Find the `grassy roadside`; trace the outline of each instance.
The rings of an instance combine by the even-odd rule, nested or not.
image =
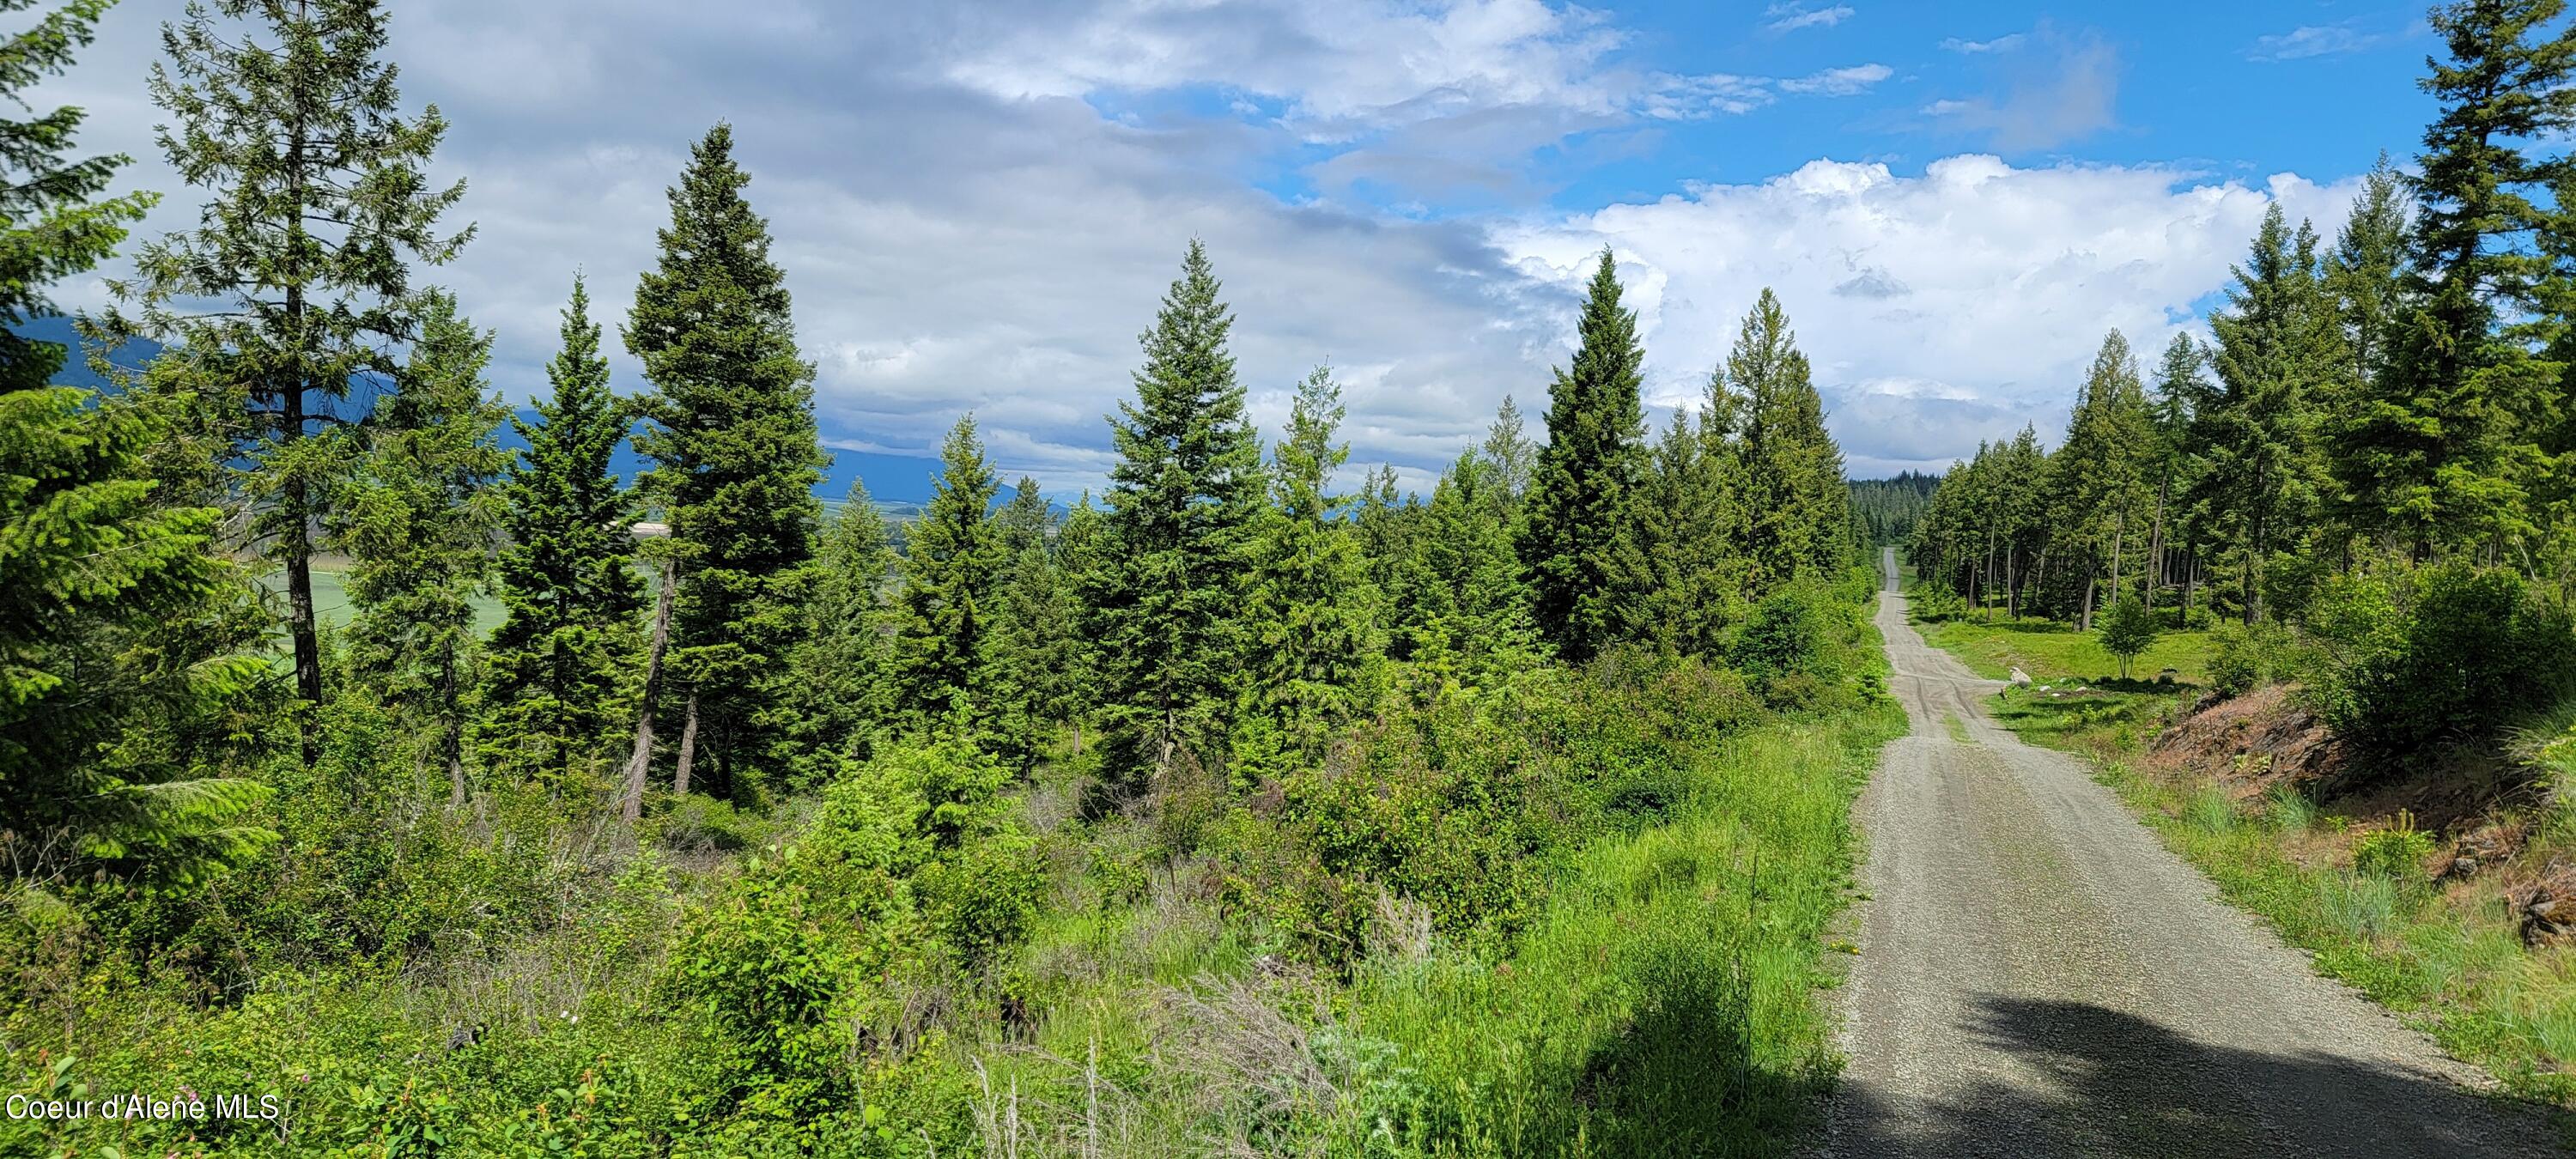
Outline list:
[[[1154,882],[1132,907],[1060,916],[1033,940],[1030,971],[1068,983],[1023,1042],[970,1046],[986,1151],[997,1154],[1198,1154],[1219,1143],[1231,1153],[1373,1156],[1669,1156],[1786,1154],[1807,1135],[1837,1066],[1820,992],[1834,984],[1825,942],[1828,923],[1849,901],[1858,853],[1848,811],[1882,745],[1906,728],[1900,709],[1880,697],[1858,712],[1771,720],[1715,744],[1687,791],[1651,828],[1603,837],[1568,858],[1537,917],[1504,944],[1480,946],[1442,940],[1399,903],[1381,900],[1370,951],[1348,979],[1305,973],[1263,954],[1258,939],[1192,899],[1203,890],[1187,873]]]
[[[2099,679],[2107,668],[2066,643],[2072,631],[1953,623],[1927,626],[1926,638],[1982,668],[2007,655],[2052,692],[2010,691],[1992,701],[1996,719],[2029,741],[2090,757],[2102,782],[2117,791],[2166,844],[2209,876],[2229,902],[2262,917],[2289,943],[2310,952],[2318,972],[2355,987],[2435,1038],[2445,1050],[2494,1074],[2507,1094],[2564,1108],[2576,1106],[2576,950],[2524,946],[2498,884],[2482,879],[2440,884],[2424,871],[2435,841],[2394,835],[2391,818],[2340,802],[2316,803],[2286,790],[2245,797],[2246,768],[2173,767],[2144,759],[2154,739],[2202,690]],[[2576,819],[2562,814],[2514,819],[2535,826],[2534,849],[2576,845]],[[2168,652],[2160,662],[2193,673],[2206,672],[2205,637],[2199,654]],[[2161,645],[2190,646],[2169,636]]]

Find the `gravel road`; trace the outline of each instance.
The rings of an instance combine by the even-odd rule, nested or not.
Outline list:
[[[1890,743],[1855,815],[1869,845],[1852,972],[1837,997],[1849,1065],[1829,1111],[1826,1155],[2505,1156],[2562,1154],[2540,1116],[2463,1090],[2482,1078],[2358,995],[2313,973],[2305,958],[2218,897],[2204,878],[2170,853],[2074,758],[2023,744],[1984,715],[1983,698],[2000,687],[1926,644],[1907,621],[1890,551],[1877,620],[1894,668],[1890,687],[1912,716],[1912,734]],[[1951,739],[1949,717],[1963,723],[1969,742]]]

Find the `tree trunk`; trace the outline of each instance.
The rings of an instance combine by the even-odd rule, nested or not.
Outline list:
[[[2087,574],[2085,582],[2085,589],[2079,624],[2079,631],[2090,632],[2094,609],[2098,574]]]
[[[2150,613],[2153,609],[2155,595],[2166,579],[2166,566],[2164,537],[2164,517],[2170,489],[2171,478],[2169,471],[2160,487],[2154,516],[2149,549],[2150,561],[2145,596],[2145,607]]]
[[[694,760],[699,719],[698,706],[699,702],[698,691],[692,687],[685,701],[683,728],[676,757],[673,784],[674,797],[685,796],[689,791]]]
[[[298,698],[307,706],[299,723],[301,758],[308,769],[319,761],[318,709],[324,695],[311,574],[311,497],[300,467],[288,471],[281,494],[286,580],[290,609],[288,628],[293,648]],[[284,165],[288,200],[283,325],[292,338],[283,380],[275,385],[280,397],[277,457],[296,464],[295,446],[304,437],[307,342],[306,306],[299,260],[304,236],[303,211],[305,132],[299,119],[290,129]]]
[[[2119,601],[2123,571],[2123,544],[2125,520],[2125,509],[2115,512],[2115,527],[2110,579],[2110,600],[2114,605]]]
[[[633,751],[624,773],[620,806],[621,815],[628,823],[640,820],[642,800],[654,742],[655,710],[667,647],[676,584],[675,566],[667,558],[662,564],[659,589],[648,651],[648,662]]]
[[[464,762],[462,758],[462,722],[459,718],[458,667],[455,644],[451,641],[442,651],[439,695],[442,711],[440,744],[451,782],[451,809],[462,809],[468,796]]]

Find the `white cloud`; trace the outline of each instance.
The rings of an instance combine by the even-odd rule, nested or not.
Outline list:
[[[2360,51],[2378,43],[2383,37],[2360,31],[2349,23],[2331,25],[2298,27],[2287,33],[2261,36],[2247,55],[2249,59],[2260,62],[2279,62]]]
[[[1980,96],[1939,100],[1923,109],[1943,127],[1984,137],[1995,148],[2006,150],[2057,148],[2115,125],[2120,66],[2117,54],[2110,45],[2091,33],[2065,33],[2043,23],[2035,32],[2040,54],[2016,54],[2020,62],[2002,67],[1996,90]]]
[[[2059,408],[2103,327],[2118,324],[2149,350],[2191,300],[2218,287],[2273,192],[2328,224],[2343,193],[2288,178],[2260,190],[2159,169],[2014,168],[1988,157],[1955,157],[1918,176],[1821,161],[1777,178],[1560,218],[1415,220],[1335,202],[1282,201],[1244,179],[1245,162],[1333,131],[1365,136],[1316,181],[1391,181],[1411,187],[1514,179],[1509,157],[1587,126],[1747,111],[1835,75],[1871,84],[1866,65],[1792,80],[1624,72],[1602,18],[1509,0],[1391,9],[1355,1],[1227,6],[1110,0],[1087,15],[1051,0],[857,7],[820,0],[719,10],[681,0],[629,0],[612,20],[567,6],[455,0],[395,9],[393,37],[407,108],[435,100],[454,125],[438,171],[472,181],[456,217],[482,230],[457,264],[424,275],[455,287],[469,315],[500,332],[493,380],[519,399],[539,389],[572,273],[587,270],[621,390],[639,384],[615,337],[689,145],[717,117],[732,118],[754,206],[771,220],[828,437],[844,447],[924,452],[970,407],[1005,478],[1033,472],[1051,491],[1097,486],[1107,461],[1105,416],[1130,392],[1137,343],[1189,237],[1206,239],[1237,315],[1234,345],[1257,423],[1276,433],[1296,378],[1327,359],[1347,386],[1353,473],[1389,460],[1418,488],[1481,431],[1504,393],[1541,412],[1551,364],[1564,360],[1589,255],[1614,243],[1646,323],[1655,398],[1692,398],[1761,285],[1780,288],[1816,361],[1857,472],[1934,463]],[[120,185],[166,192],[141,237],[193,223],[201,198],[160,163],[139,79],[180,0],[126,0],[71,77],[39,93],[89,108],[85,147],[143,158]],[[1149,115],[1124,121],[1110,85],[1209,84],[1239,64],[1253,80],[1219,95],[1278,112],[1274,120]],[[1036,41],[1058,36],[1071,51],[1052,63],[1014,41],[1013,2]],[[66,288],[69,305],[95,305],[95,284]]]
[[[1858,94],[1893,75],[1893,70],[1886,65],[1873,63],[1864,65],[1826,70],[1804,77],[1780,81],[1780,87],[1785,92],[1831,96],[1846,96]]]
[[[1944,50],[1964,54],[1984,54],[2008,52],[2022,44],[2026,38],[2024,34],[2015,33],[1983,41],[1976,41],[1953,37],[1944,39],[1938,46]]]
[[[1830,421],[1856,474],[1938,466],[2035,421],[2044,438],[2057,438],[2080,374],[2107,330],[2118,326],[2147,357],[2187,325],[2195,302],[2223,285],[2273,199],[2332,232],[2358,183],[2322,187],[2287,174],[2257,188],[2163,167],[2013,166],[1991,156],[1963,154],[1934,162],[1919,176],[1899,176],[1884,165],[1818,161],[1762,183],[1700,186],[1689,195],[1520,226],[1496,238],[1533,275],[1572,285],[1604,243],[1612,246],[1632,287],[1647,343],[1649,394],[1662,406],[1695,399],[1761,288],[1779,292],[1833,412]]]
[[[1799,4],[1772,4],[1765,15],[1773,18],[1764,26],[1772,32],[1786,32],[1812,27],[1832,27],[1853,16],[1855,10],[1847,5],[1836,5],[1827,8],[1810,10]]]

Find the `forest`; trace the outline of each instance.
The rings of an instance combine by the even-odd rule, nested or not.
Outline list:
[[[2411,176],[2381,158],[2331,240],[2272,206],[2209,321],[2210,340],[2177,334],[2146,372],[2123,334],[2109,332],[2077,392],[2068,429],[2051,449],[2029,427],[1946,472],[1913,530],[1907,556],[1926,582],[1924,614],[2054,618],[2101,637],[2114,654],[2133,657],[2164,631],[2218,628],[2213,678],[2222,693],[2292,680],[2305,687],[2332,728],[2392,762],[2437,745],[2486,742],[2520,729],[2548,768],[2565,770],[2565,698],[2576,675],[2576,422],[2568,381],[2576,349],[2576,226],[2559,195],[2576,187],[2576,161],[2529,155],[2535,143],[2576,124],[2576,93],[2564,91],[2566,35],[2535,44],[2536,15],[2505,18],[2483,8],[2435,15],[2455,64],[2438,66],[2423,86],[2443,101]]]
[[[1141,341],[1105,490],[1059,509],[1026,477],[1007,488],[966,413],[945,440],[933,501],[898,527],[858,488],[826,518],[813,381],[753,175],[725,123],[696,140],[626,318],[596,318],[583,277],[565,269],[558,347],[532,412],[514,413],[486,376],[495,337],[436,276],[474,237],[467,186],[429,180],[447,123],[403,98],[385,10],[373,0],[209,0],[172,25],[145,88],[184,190],[122,191],[123,157],[82,155],[72,107],[0,119],[0,575],[0,1087],[48,1113],[0,1119],[0,1152],[33,1155],[1687,1155],[1770,1150],[1806,1123],[1833,1068],[1814,992],[1855,853],[1846,811],[1876,744],[1900,730],[1864,607],[1878,581],[1860,546],[1911,535],[1925,568],[2028,603],[2259,564],[2254,579],[2199,601],[2267,623],[2317,605],[2363,555],[2298,555],[2414,535],[2419,555],[2562,568],[2564,510],[2512,449],[2476,435],[2425,445],[2431,514],[2394,489],[2328,516],[2286,442],[2243,487],[2156,457],[2152,421],[2079,494],[2136,496],[2053,543],[1970,502],[1997,467],[1981,456],[1923,504],[1928,478],[1853,495],[1784,305],[1765,291],[1697,404],[1648,431],[1637,320],[1604,250],[1535,423],[1510,401],[1424,497],[1351,465],[1331,368],[1304,377],[1284,431],[1249,425],[1216,254],[1192,239]],[[2335,346],[2308,242],[2274,240],[2235,329],[2312,393],[2436,355]],[[108,4],[68,0],[0,46],[0,88],[15,94],[75,66]],[[2438,365],[2477,414],[2538,403],[2540,355],[2508,367],[2485,339]],[[20,333],[59,312],[48,291],[116,256],[133,262],[73,348]],[[158,197],[201,204],[192,228],[127,242]],[[2424,236],[2475,251],[2498,209],[2467,206]],[[2451,286],[2432,257],[2370,275],[2419,295]],[[2474,300],[2439,316],[2483,326],[2514,304]],[[2545,304],[2556,284],[2532,272],[2500,283]],[[317,575],[346,591],[346,619],[323,614]],[[151,1113],[63,1113],[131,1094]],[[608,341],[643,367],[617,382]],[[59,384],[85,364],[105,389]]]

